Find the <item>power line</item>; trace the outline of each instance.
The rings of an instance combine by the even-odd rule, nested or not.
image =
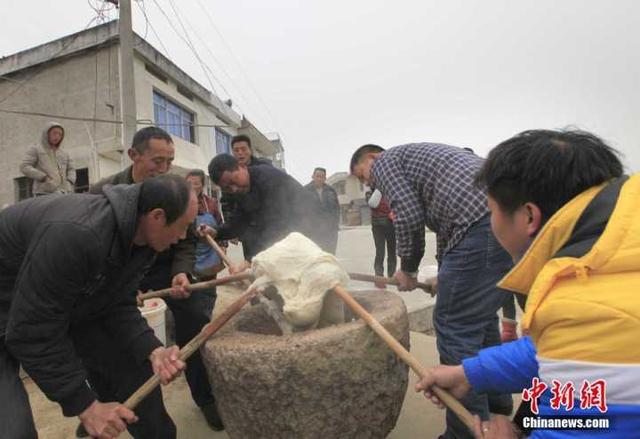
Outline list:
[[[184,34],[180,33],[167,14],[160,5],[157,0],[152,0],[156,5],[178,37],[184,42],[194,55],[199,63],[214,93],[218,94],[216,88],[213,84],[212,77],[230,99],[233,95],[227,90],[222,81],[218,78],[211,68],[198,53],[194,44],[185,25],[185,21],[190,29],[191,28],[196,36],[201,42],[205,49],[219,66],[221,71],[226,75],[237,90],[245,103],[250,107],[250,101],[223,66],[223,65],[215,56],[208,46],[200,36],[195,27],[191,25],[186,17],[180,11],[177,5],[171,0],[167,0]],[[269,116],[273,120],[273,116]],[[273,124],[275,127],[275,120]]]
[[[149,23],[148,16],[147,18],[143,0],[134,0],[134,2],[142,12],[145,19],[145,30],[143,38],[145,41],[148,35],[149,27]]]
[[[231,126],[223,124],[202,124],[180,123],[164,123],[160,125],[160,127],[171,126],[179,126],[200,127],[223,128],[231,128]],[[156,126],[157,124],[153,121],[149,119],[141,119],[136,121],[140,125],[151,125]]]
[[[190,37],[188,28],[192,30],[202,45],[219,67],[223,73],[237,90],[243,101],[250,107],[250,101],[219,60],[185,15],[179,10],[179,6],[171,0],[167,0],[180,28],[182,29],[182,34],[177,28],[170,17],[157,0],[152,0],[164,17],[175,34],[184,42],[195,57],[204,73],[213,93],[218,94],[216,87],[213,83],[213,79],[230,99],[232,95],[227,89],[224,84],[216,75],[212,69],[204,59],[199,54],[191,37]],[[277,130],[275,120],[268,107],[259,94],[244,71],[243,72],[246,80],[255,93],[266,112],[267,116],[271,119],[273,125]],[[235,56],[221,34],[216,27],[216,32],[220,35],[228,51]],[[149,20],[145,10],[143,10],[146,19]],[[237,58],[236,63],[243,69]],[[154,32],[160,41],[158,34]],[[211,16],[208,17],[211,22]]]
[[[224,66],[224,64],[213,52],[206,41],[201,37],[195,26],[193,26],[183,14],[183,17],[186,23],[193,31],[196,37],[211,57],[222,72],[226,77],[237,92],[244,103],[243,105],[237,104],[240,113],[245,113],[243,106],[249,111],[253,106],[251,101],[243,91],[243,88],[237,83],[233,77]],[[210,72],[221,86],[229,98],[233,97],[231,93],[225,88],[221,80],[216,77],[214,72],[209,68]],[[256,111],[260,110],[259,107]]]
[[[97,16],[97,22],[102,23],[110,20],[110,16],[109,12],[115,9],[115,5],[108,2],[104,0],[95,0],[96,4],[94,5],[92,0],[87,0],[88,6],[96,12]],[[102,3],[102,6],[99,4]]]
[[[36,68],[29,77],[25,79],[15,88],[4,97],[0,99],[0,104],[11,98],[13,95],[23,88],[23,87],[43,70],[46,68],[46,64],[43,64],[40,68]],[[52,59],[58,56],[72,44],[74,43],[81,33],[88,29],[92,24],[98,20],[98,16],[91,19],[86,26],[82,30],[78,32],[54,54],[50,55],[51,60]],[[4,76],[0,76],[0,79],[7,80],[8,78]]]
[[[216,77],[210,67],[205,63],[197,52],[197,51],[182,20],[179,12],[174,4],[172,0],[167,0],[178,21],[178,22],[184,33],[185,37],[189,44],[189,46],[199,62],[213,90],[216,94],[213,84],[207,73],[207,69],[208,70],[224,91],[229,95],[224,86]]]
[[[124,121],[118,120],[72,116],[39,112],[6,109],[0,108],[0,113],[14,114],[24,116],[41,117],[55,119],[88,122],[111,124],[115,124],[119,125]],[[180,123],[166,123],[161,126],[179,126],[202,127],[229,127],[228,125],[212,124],[202,124]],[[138,125],[156,125],[156,123],[149,119],[140,119],[136,121]]]
[[[264,108],[274,127],[278,131],[280,131],[277,126],[276,120],[265,101],[264,101],[254,85],[253,84],[238,58],[235,54],[219,29],[216,25],[208,11],[201,1],[197,0],[198,4],[204,13],[215,32],[217,33],[227,50],[231,55],[239,68],[246,81],[258,99],[260,103]]]
[[[164,51],[165,55],[169,58],[171,57],[167,48],[163,42],[148,16],[145,5],[144,4],[144,0],[136,0],[135,3],[142,13],[145,20],[146,26],[151,29],[152,32],[155,36]],[[145,35],[144,39],[146,39],[146,29],[145,31]]]
[[[20,115],[29,116],[45,117],[57,119],[68,120],[80,121],[87,122],[93,122],[115,124],[122,124],[122,121],[105,119],[94,118],[78,117],[61,115],[39,112],[32,112],[17,110],[4,109],[0,108],[0,112],[4,113]]]
[[[241,88],[236,84],[230,74],[226,70],[224,66],[209,47],[208,45],[200,35],[195,27],[188,20],[185,15],[184,19],[186,23],[193,31],[196,37],[211,57],[219,67],[220,69],[230,81],[237,90],[248,107],[250,102],[242,92]],[[206,65],[212,75],[220,85],[229,98],[232,98],[232,94],[227,90],[221,80],[216,77],[214,72]]]
[[[216,90],[211,79],[208,74],[203,62],[195,49],[188,38],[186,38],[177,30],[172,21],[168,15],[160,5],[157,0],[153,0],[154,4],[156,5],[171,27],[178,37],[183,40],[183,41],[191,51],[196,58],[200,65],[211,87],[213,92],[217,94]],[[171,2],[168,3],[171,5]]]

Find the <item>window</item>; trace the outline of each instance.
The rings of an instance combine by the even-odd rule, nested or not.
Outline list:
[[[194,119],[194,115],[182,107],[169,100],[162,95],[154,91],[153,96],[155,124],[169,132],[169,133],[184,139],[195,144]]]
[[[225,132],[217,128],[215,130],[215,136],[216,150],[219,155],[224,153],[231,154],[231,145],[230,147],[231,136]]]
[[[75,192],[78,193],[84,193],[89,191],[89,179],[88,168],[82,168],[80,169],[76,169],[76,173]]]
[[[33,196],[32,187],[32,180],[27,177],[19,177],[14,179],[15,188],[16,192],[16,201],[20,201],[24,200]]]

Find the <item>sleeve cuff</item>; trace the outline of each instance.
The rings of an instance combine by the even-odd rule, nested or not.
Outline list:
[[[419,264],[420,260],[415,258],[409,257],[402,257],[401,260],[401,270],[405,272],[414,273],[418,271]]]
[[[226,229],[223,224],[222,226],[218,225],[219,226],[213,226],[212,228],[216,231],[216,235],[215,239],[218,240],[224,240],[228,239],[225,232]]]
[[[161,342],[155,336],[151,329],[148,331],[141,335],[136,341],[132,347],[132,352],[138,364],[144,363],[144,361],[148,360],[149,355],[156,349],[163,346]]]
[[[488,387],[488,382],[486,378],[486,374],[483,371],[481,361],[479,356],[475,356],[463,360],[462,363],[465,375],[466,376],[474,391],[481,393],[485,391]]]
[[[62,409],[64,416],[69,417],[77,416],[89,407],[97,398],[97,396],[85,381],[78,389],[69,396],[59,400],[58,402]]]
[[[181,262],[175,263],[172,266],[171,275],[171,279],[177,275],[182,273],[186,274],[190,281],[193,279],[193,267],[191,267],[191,264],[186,263],[182,261]]]

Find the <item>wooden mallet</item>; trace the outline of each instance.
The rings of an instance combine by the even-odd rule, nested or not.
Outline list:
[[[360,273],[348,273],[349,277],[353,280],[371,282],[375,283],[380,282],[386,285],[399,285],[398,281],[393,278],[389,278]],[[433,297],[436,293],[431,283],[417,282],[417,288],[423,289],[426,293],[431,295]]]
[[[241,310],[243,306],[259,293],[257,289],[253,288],[249,288],[214,320],[203,327],[200,333],[180,349],[180,359],[185,361],[195,352],[230,319]],[[159,376],[155,374],[150,378],[124,402],[124,406],[132,410],[161,383]]]
[[[408,351],[366,310],[350,295],[344,287],[339,285],[333,288],[333,292],[343,300],[351,310],[370,326],[373,331],[380,336],[387,345],[421,378],[431,373]],[[447,391],[435,385],[430,388],[437,397],[464,422],[471,431],[473,431],[474,425],[474,419],[470,412],[454,397]]]
[[[215,240],[215,239],[208,234],[205,234],[206,239],[209,244],[216,252],[227,267],[227,268],[231,267],[232,263],[232,262],[228,257],[224,251],[220,246]]]
[[[272,317],[280,328],[283,334],[289,334],[293,333],[293,327],[285,318],[281,310],[275,302],[260,294],[257,299],[264,307],[267,314]],[[232,262],[227,255],[214,238],[207,234],[206,233],[206,238],[209,244],[219,256],[228,269],[232,266]]]
[[[203,282],[191,284],[185,287],[190,291],[193,292],[209,289],[218,285],[222,285],[235,282],[241,282],[247,280],[253,280],[253,275],[250,273],[241,273],[239,274],[231,275]],[[162,290],[152,291],[147,293],[139,294],[137,297],[138,306],[142,306],[145,299],[168,297],[173,289],[171,288],[167,288]]]

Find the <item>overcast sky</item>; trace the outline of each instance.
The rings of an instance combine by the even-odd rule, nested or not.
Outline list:
[[[143,0],[149,19],[159,38],[148,28],[147,40],[209,89],[209,81],[192,53],[172,29],[158,7],[163,8],[180,34],[180,16],[201,58],[213,70],[215,91],[224,99],[229,94],[239,110],[265,132],[278,131],[284,140],[287,170],[305,183],[315,166],[325,166],[330,173],[347,170],[351,152],[362,143],[377,143],[386,147],[409,142],[430,141],[472,147],[482,156],[499,142],[520,131],[535,128],[560,128],[572,125],[597,133],[625,154],[624,161],[630,170],[640,171],[640,123],[640,3],[636,0],[536,0],[418,1],[346,0],[173,0],[174,12],[169,0]],[[47,1],[1,0],[0,55],[6,55],[82,29],[96,14],[88,4],[100,4],[99,0]],[[146,27],[142,10],[134,5],[134,29],[144,36]]]

